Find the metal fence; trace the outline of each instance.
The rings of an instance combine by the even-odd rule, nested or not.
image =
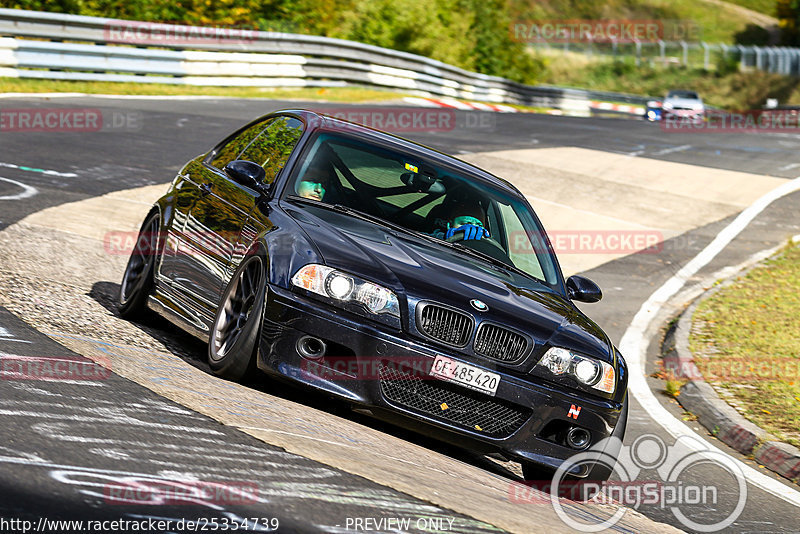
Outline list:
[[[629,58],[637,65],[644,63],[665,66],[676,65],[703,68],[707,70],[715,69],[719,60],[726,59],[737,61],[742,69],[756,69],[768,72],[796,76],[800,75],[800,48],[786,47],[757,46],[714,44],[703,42],[671,41],[656,41],[654,42],[634,42],[618,43],[614,42],[594,43],[590,42],[566,43],[555,45],[542,44],[532,45],[537,49],[547,51],[551,53],[560,52],[578,53],[590,57],[597,56]]]
[[[184,39],[154,39],[158,32],[197,31],[197,28],[0,8],[0,76],[48,79],[109,81],[217,86],[326,87],[352,84],[400,90],[426,96],[443,96],[491,102],[558,108],[574,114],[588,114],[593,100],[609,100],[644,105],[646,97],[554,87],[528,86],[503,78],[471,72],[425,57],[345,40],[297,34],[252,31],[248,33],[217,33],[207,28],[212,38]],[[140,39],[143,26],[151,39]]]

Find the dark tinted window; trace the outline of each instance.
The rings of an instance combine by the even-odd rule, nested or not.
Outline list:
[[[256,123],[242,131],[215,152],[209,164],[219,169],[223,168],[230,161],[241,159],[255,162],[262,166],[266,172],[265,182],[271,183],[284,166],[302,133],[303,123],[297,119],[289,117],[274,117]]]
[[[257,138],[250,143],[237,158],[254,162],[262,166],[266,172],[265,182],[270,184],[285,165],[291,153],[302,134],[303,123],[297,119],[289,117],[280,117],[271,120]]]
[[[221,170],[229,162],[237,159],[237,157],[267,125],[273,119],[269,119],[264,121],[260,121],[242,131],[231,140],[217,150],[209,162],[209,164]]]

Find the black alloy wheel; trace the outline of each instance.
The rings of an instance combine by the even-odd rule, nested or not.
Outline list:
[[[266,288],[265,275],[265,260],[261,252],[247,256],[237,269],[225,290],[214,321],[209,341],[209,350],[208,354],[209,364],[214,373],[225,378],[238,381],[250,374],[255,368],[255,356],[261,320],[263,313]]]

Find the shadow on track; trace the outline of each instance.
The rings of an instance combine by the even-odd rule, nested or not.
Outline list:
[[[258,372],[254,377],[241,383],[251,389],[289,401],[305,405],[326,413],[347,419],[367,427],[450,457],[455,460],[469,464],[501,477],[511,480],[522,480],[521,469],[517,463],[489,458],[387,423],[364,414],[352,411],[349,403],[309,388],[299,387]],[[138,328],[147,336],[159,341],[174,355],[205,373],[213,380],[224,380],[213,375],[207,363],[207,345],[155,313],[148,313],[140,320],[129,323]],[[120,284],[104,281],[94,283],[88,295],[116,317],[120,318],[117,305]]]

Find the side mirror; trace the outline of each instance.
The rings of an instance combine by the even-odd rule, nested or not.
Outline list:
[[[567,296],[572,300],[589,303],[599,302],[602,298],[602,292],[598,285],[589,279],[578,275],[573,275],[568,278],[566,282]]]
[[[260,191],[265,190],[263,182],[266,176],[264,169],[259,165],[253,162],[244,160],[234,160],[225,165],[223,170],[232,180],[241,185]]]

